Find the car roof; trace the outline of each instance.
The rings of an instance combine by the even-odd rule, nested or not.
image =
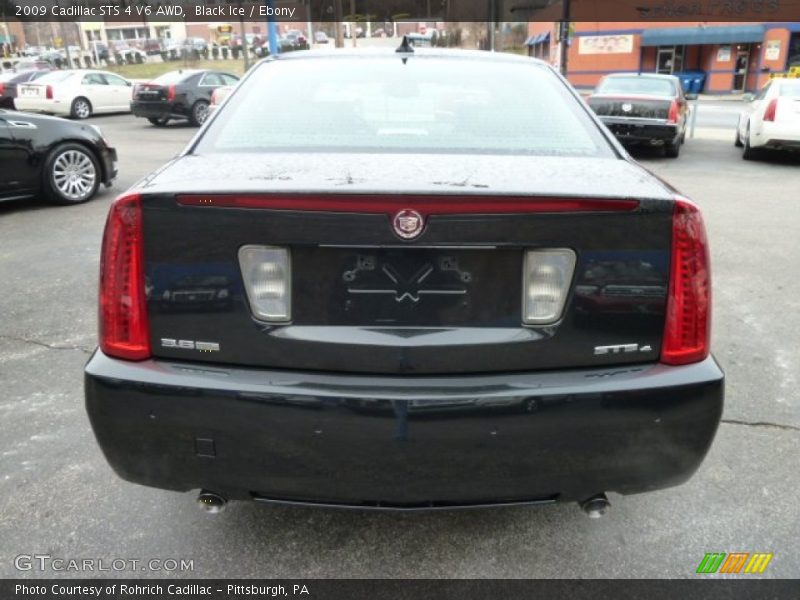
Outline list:
[[[613,73],[605,76],[605,78],[635,78],[658,79],[673,81],[674,80],[678,80],[677,76],[667,74],[649,73]]]
[[[269,62],[273,60],[301,60],[318,59],[335,60],[339,58],[380,58],[393,59],[410,57],[452,59],[464,59],[500,63],[538,64],[550,68],[549,64],[536,58],[508,53],[490,52],[475,50],[430,48],[414,48],[412,52],[396,52],[395,48],[364,48],[358,49],[346,48],[333,51],[327,50],[302,50],[265,58],[262,62]]]

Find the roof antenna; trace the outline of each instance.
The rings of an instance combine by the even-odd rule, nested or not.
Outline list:
[[[414,47],[413,43],[409,40],[408,35],[404,35],[401,44],[395,51],[398,53],[414,53]]]

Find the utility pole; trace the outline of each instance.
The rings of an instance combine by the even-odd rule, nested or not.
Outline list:
[[[341,24],[342,17],[343,15],[342,0],[334,0],[334,19],[335,41],[335,46],[341,49],[344,45],[344,37]]]
[[[244,64],[244,69],[246,73],[250,67],[249,58],[249,49],[247,40],[246,35],[245,23],[243,14],[243,10],[240,19],[240,26],[241,44],[241,48],[243,52]],[[239,8],[242,8],[242,0],[239,0]]]
[[[570,19],[570,0],[562,0],[562,19],[559,25],[560,37],[560,72],[566,79],[568,72],[568,63],[569,47],[568,43],[569,39]]]
[[[351,29],[352,45],[354,48],[357,46],[357,42],[356,21],[352,20],[350,25]],[[350,0],[350,15],[351,19],[355,19],[355,14],[356,9],[355,0]]]
[[[490,20],[488,24],[488,50],[493,52],[495,49],[495,40],[496,16],[496,0],[490,0],[489,5],[490,16]]]
[[[60,36],[62,40],[62,46],[65,52],[66,58],[66,62],[69,69],[73,69],[73,63],[68,43],[65,24],[63,18],[59,20]],[[60,10],[60,1],[57,0],[57,6]]]

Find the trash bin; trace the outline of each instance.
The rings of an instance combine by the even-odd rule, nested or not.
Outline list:
[[[687,72],[676,72],[672,74],[679,79],[685,94],[691,92],[692,75]]]
[[[707,75],[704,71],[695,70],[685,72],[688,82],[688,87],[684,86],[685,91],[694,94],[698,94],[702,92],[704,88]]]

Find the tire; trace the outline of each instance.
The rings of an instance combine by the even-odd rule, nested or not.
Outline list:
[[[665,156],[669,158],[676,158],[679,156],[681,147],[681,141],[679,137],[676,141],[670,142],[665,143],[664,148],[665,152]]]
[[[201,126],[207,118],[209,114],[209,103],[204,100],[198,100],[192,107],[190,117],[190,123],[195,126]]]
[[[47,201],[54,204],[63,205],[79,204],[90,200],[96,193],[101,182],[102,174],[99,163],[93,152],[83,145],[74,143],[65,143],[56,147],[47,157],[42,175],[44,196]]]
[[[78,97],[73,100],[70,111],[71,118],[80,120],[88,118],[92,113],[92,106],[89,100],[83,97]]]
[[[158,118],[148,118],[148,120],[153,126],[160,127],[165,127],[168,123],[170,118],[166,117],[160,117]]]
[[[735,147],[743,147],[742,141],[741,141],[739,133],[738,126],[737,128],[734,143]]]
[[[757,149],[752,148],[750,144],[750,127],[748,123],[748,125],[743,143],[743,156],[742,154],[744,160],[758,160],[761,156],[761,151]]]

